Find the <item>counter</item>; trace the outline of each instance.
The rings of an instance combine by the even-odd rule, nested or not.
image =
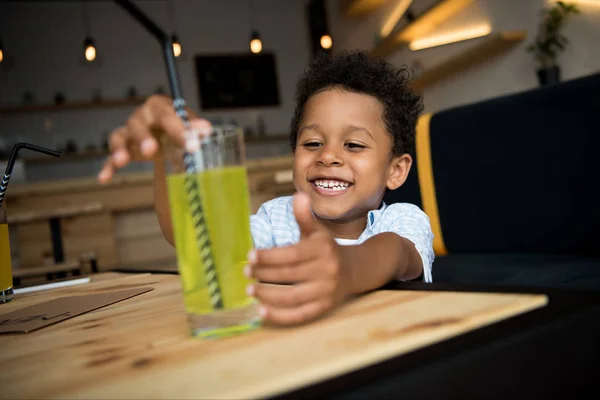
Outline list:
[[[92,252],[98,257],[100,271],[116,267],[144,265],[148,263],[173,263],[175,259],[174,249],[164,239],[153,209],[153,172],[139,173],[117,174],[110,183],[101,186],[95,178],[68,179],[60,181],[10,185],[5,200],[12,235],[13,263],[16,268],[36,267],[52,262],[53,249],[48,220],[54,214],[69,214],[59,219],[64,249],[65,260],[71,260]],[[247,164],[252,213],[256,211],[263,202],[280,195],[292,194],[294,190],[287,173],[292,167],[292,155],[249,160]],[[72,209],[89,210],[80,214]],[[89,212],[90,206],[95,212]]]

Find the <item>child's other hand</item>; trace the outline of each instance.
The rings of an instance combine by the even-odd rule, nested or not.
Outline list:
[[[250,286],[248,291],[261,302],[261,313],[266,320],[285,325],[302,323],[317,318],[344,300],[347,296],[344,270],[339,246],[326,228],[315,219],[311,211],[309,197],[305,194],[299,193],[294,196],[294,212],[301,231],[301,240],[297,245],[266,250],[259,250],[251,252],[247,274],[260,281],[270,283],[257,283]]]
[[[160,156],[159,141],[161,136],[165,135],[175,143],[182,147],[184,143],[184,128],[183,123],[176,113],[173,107],[172,99],[166,96],[154,95],[150,97],[129,116],[126,124],[114,130],[109,137],[110,154],[98,176],[98,180],[102,183],[109,182],[117,170],[124,167],[132,161],[141,161],[145,160],[152,161],[157,160]],[[209,130],[211,126],[207,120],[199,119],[188,109],[192,127],[200,132]]]

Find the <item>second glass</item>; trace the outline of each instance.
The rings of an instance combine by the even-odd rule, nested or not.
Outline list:
[[[13,282],[12,275],[11,254],[9,240],[9,231],[4,208],[0,206],[0,304],[8,302],[13,299]]]

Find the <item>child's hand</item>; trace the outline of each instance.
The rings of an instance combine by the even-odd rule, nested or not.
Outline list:
[[[310,208],[310,200],[306,194],[296,194],[294,200],[294,212],[301,231],[301,241],[296,245],[280,248],[253,251],[250,256],[247,274],[263,283],[257,283],[249,286],[248,292],[253,295],[262,303],[261,313],[266,319],[279,324],[297,324],[317,318],[344,300],[347,295],[345,282],[346,278],[341,256],[341,248],[325,227],[314,218]]]
[[[160,157],[159,142],[160,136],[165,135],[176,144],[182,147],[184,143],[184,124],[175,112],[171,98],[164,96],[155,95],[150,97],[130,115],[126,123],[112,132],[109,139],[110,154],[98,176],[98,180],[103,183],[108,182],[118,169],[122,168],[132,161],[155,160]],[[192,127],[199,131],[208,130],[211,126],[208,121],[201,119],[196,119],[193,113],[188,109]]]

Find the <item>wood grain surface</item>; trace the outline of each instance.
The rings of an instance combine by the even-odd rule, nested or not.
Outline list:
[[[3,367],[0,376],[0,398],[256,398],[278,394],[373,364],[545,305],[548,299],[543,295],[407,291],[377,291],[354,299],[317,322],[290,328],[264,327],[250,333],[221,340],[203,341],[189,337],[178,276],[149,274],[123,275],[113,273],[99,275],[89,284],[24,295],[0,307],[1,314],[40,302],[66,296],[132,288],[153,287],[153,291],[25,335],[0,335],[0,363]]]

